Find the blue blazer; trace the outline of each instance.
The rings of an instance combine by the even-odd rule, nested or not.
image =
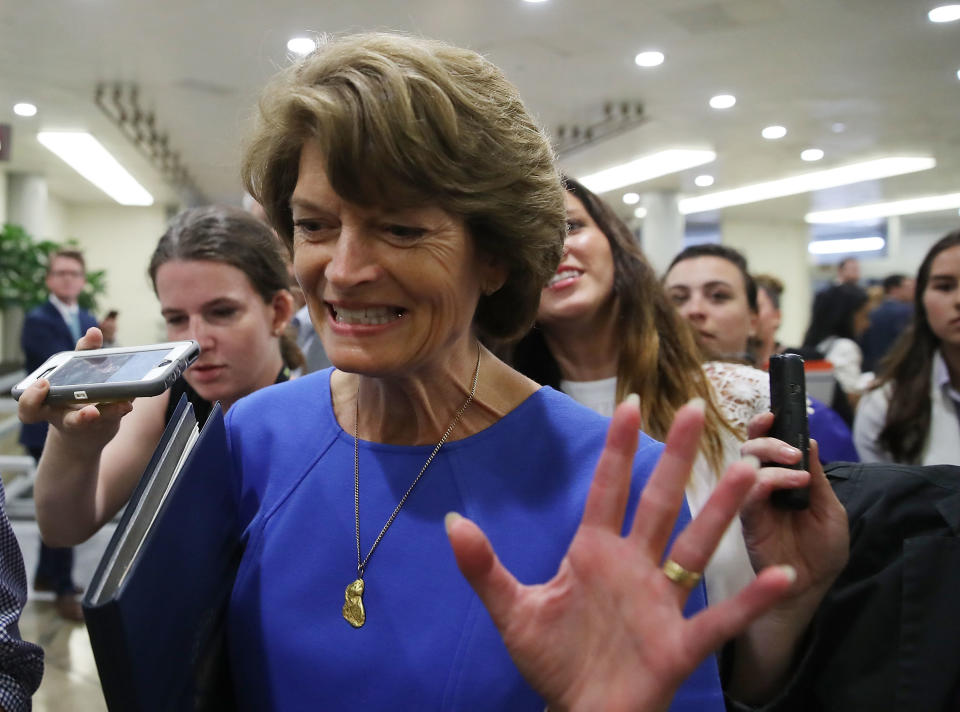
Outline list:
[[[56,352],[74,350],[75,341],[66,322],[52,302],[48,301],[29,312],[26,316],[21,336],[21,344],[25,357],[25,367],[28,373],[39,367],[48,358]],[[33,424],[22,424],[19,442],[29,449],[42,448],[45,441],[48,425],[44,422]],[[98,325],[96,318],[86,310],[79,309],[80,331],[85,332],[89,327]]]

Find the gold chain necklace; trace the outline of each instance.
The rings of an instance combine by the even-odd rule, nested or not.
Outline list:
[[[410,495],[439,451],[455,428],[465,411],[472,402],[477,388],[481,356],[481,349],[478,343],[477,361],[470,393],[455,415],[449,426],[429,456],[416,477],[406,491],[380,531],[365,558],[361,558],[359,495],[359,459],[358,450],[359,400],[359,386],[358,390],[354,437],[355,522],[358,578],[347,586],[345,592],[345,603],[342,609],[343,616],[354,628],[359,628],[365,623],[366,615],[362,599],[364,591],[364,572],[374,552]]]

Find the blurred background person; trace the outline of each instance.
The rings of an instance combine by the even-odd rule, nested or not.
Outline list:
[[[783,282],[774,275],[766,274],[760,274],[752,276],[757,286],[757,318],[756,335],[752,343],[754,364],[759,368],[766,370],[770,356],[783,352],[783,346],[777,339],[776,334],[780,326],[782,319],[780,304],[784,288]]]
[[[931,247],[921,264],[917,274],[912,323],[896,343],[881,371],[876,385],[864,395],[857,413],[854,427],[856,446],[864,461],[928,464],[960,464],[960,447],[958,413],[960,406],[960,230],[946,235]]]
[[[79,307],[78,298],[86,285],[85,260],[78,250],[62,249],[51,254],[48,263],[45,283],[49,292],[48,301],[32,310],[26,315],[21,336],[21,343],[25,358],[25,369],[29,373],[39,367],[48,358],[57,352],[73,350],[78,340],[89,328],[97,325],[97,320],[91,313]],[[54,593],[56,610],[62,618],[76,622],[84,620],[77,596],[82,591],[73,581],[73,550],[69,547],[49,547],[41,541],[39,559],[34,581],[34,591]],[[22,425],[19,441],[34,459],[40,461],[49,429],[46,421]]]
[[[914,311],[915,282],[913,278],[902,274],[895,274],[885,277],[882,283],[883,299],[881,304],[869,312],[869,325],[862,335],[860,342],[863,352],[863,370],[870,372],[878,371],[881,362],[896,341],[910,324]]]

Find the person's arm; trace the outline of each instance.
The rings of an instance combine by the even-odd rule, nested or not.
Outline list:
[[[458,566],[485,605],[517,667],[553,710],[595,710],[643,712],[666,709],[683,680],[727,639],[737,635],[787,593],[796,574],[789,567],[771,566],[736,596],[685,619],[682,608],[691,590],[660,568],[683,499],[685,483],[694,460],[703,423],[703,407],[686,406],[677,413],[661,458],[643,492],[627,536],[622,534],[640,422],[638,401],[634,395],[616,409],[589,494],[580,526],[555,577],[543,585],[522,586],[498,560],[488,540],[474,523],[455,514],[447,515],[447,529]],[[755,461],[742,461],[732,465],[696,518],[678,535],[666,556],[690,572],[702,571],[722,535],[756,481]]]
[[[863,397],[855,415],[853,432],[854,444],[862,462],[891,462],[890,457],[879,441],[879,437],[884,427],[889,404],[890,386],[886,385],[868,392]]]
[[[21,638],[18,626],[18,621],[27,597],[25,572],[21,552],[5,513],[3,488],[0,483],[0,710],[11,712],[24,712],[30,709],[30,698],[40,684],[43,671],[43,652],[40,647]]]
[[[37,471],[34,492],[38,523],[44,542],[51,546],[71,546],[87,539],[117,512],[128,499],[163,432],[167,393],[151,398],[138,399],[135,405],[128,402],[94,405],[75,408],[44,405],[49,383],[40,380],[24,392],[19,401],[19,416],[25,424],[47,420],[51,425]],[[79,348],[97,348],[100,344],[100,332],[92,328],[78,343]]]

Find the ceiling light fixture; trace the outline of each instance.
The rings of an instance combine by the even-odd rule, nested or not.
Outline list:
[[[723,94],[719,95],[715,95],[710,99],[709,104],[713,109],[728,109],[733,107],[736,103],[736,97],[728,94]]]
[[[646,218],[647,213],[647,208],[643,207],[639,207],[634,210],[634,217],[640,219]]]
[[[709,150],[679,149],[669,149],[652,154],[585,176],[580,182],[595,193],[603,193],[708,163],[716,159],[716,154]]]
[[[805,217],[806,222],[815,224],[840,223],[902,215],[930,212],[960,208],[960,193],[952,193],[857,206],[839,209],[810,212]]]
[[[21,102],[14,105],[13,108],[14,113],[22,117],[31,117],[37,114],[37,107],[33,104],[26,102]]]
[[[777,125],[772,125],[764,128],[761,133],[762,137],[769,140],[776,140],[782,138],[787,134],[787,130],[785,127]]]
[[[699,196],[680,199],[678,205],[680,212],[686,214],[702,212],[845,185],[930,169],[936,166],[935,159],[927,157],[887,157],[843,166],[740,187]]]
[[[305,56],[316,50],[317,44],[314,39],[307,37],[296,37],[291,39],[287,43],[287,49],[293,53],[301,56]]]
[[[640,52],[635,57],[635,63],[640,67],[649,68],[658,66],[663,63],[665,58],[663,53],[655,50]]]
[[[696,186],[701,187],[708,187],[713,185],[715,181],[714,176],[707,174],[695,176],[694,182]]]
[[[807,149],[801,152],[800,156],[801,160],[808,162],[812,162],[820,160],[824,157],[824,153],[821,149],[811,148],[812,149]]]
[[[960,4],[951,4],[937,7],[929,11],[928,17],[931,22],[940,23],[952,22],[960,19]]]
[[[153,204],[154,200],[151,194],[145,190],[91,134],[84,132],[41,132],[37,134],[38,141],[81,175],[119,203],[123,205],[138,206],[148,206]]]
[[[623,202],[627,205],[634,205],[640,202],[640,195],[635,192],[626,192],[622,197]]]
[[[886,244],[884,238],[879,236],[871,236],[871,237],[819,240],[808,243],[808,253],[818,255],[869,252],[882,250]]]

